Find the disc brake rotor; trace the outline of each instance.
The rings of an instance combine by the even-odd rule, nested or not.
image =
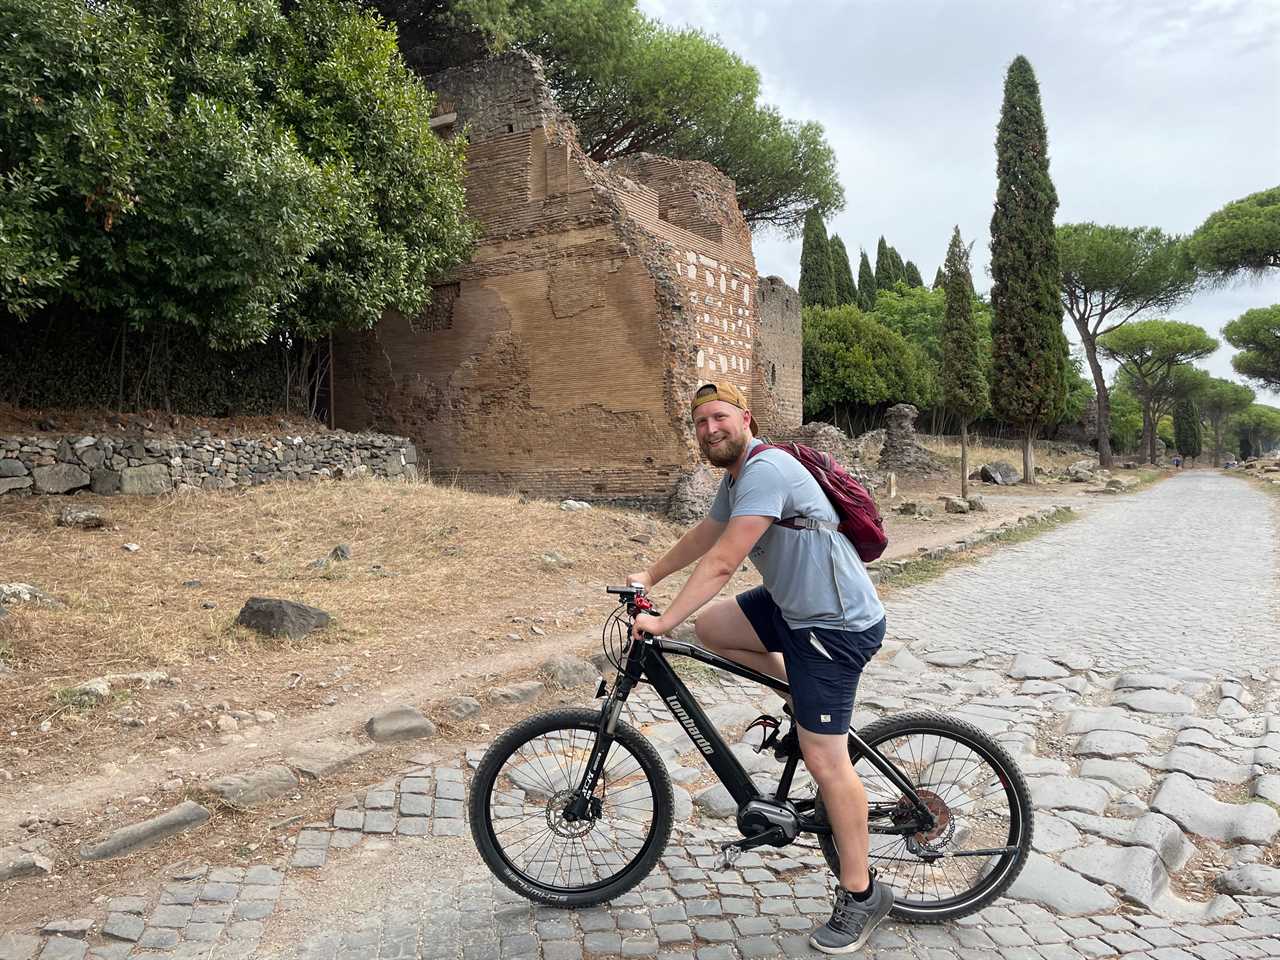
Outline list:
[[[918,789],[916,794],[935,820],[932,828],[927,831],[920,831],[908,836],[907,847],[915,852],[937,852],[943,849],[952,838],[955,831],[955,822],[949,807],[944,799],[933,791]],[[914,816],[914,807],[905,796],[899,802],[899,815],[904,823]]]
[[[568,838],[580,838],[591,832],[602,811],[599,799],[592,797],[590,803],[590,816],[578,821],[565,820],[564,813],[570,802],[574,799],[575,790],[564,790],[553,795],[546,805],[545,814],[549,828],[558,836]]]

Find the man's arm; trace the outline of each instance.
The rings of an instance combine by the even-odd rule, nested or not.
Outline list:
[[[705,554],[679,593],[660,618],[643,614],[635,620],[636,633],[642,630],[657,635],[669,632],[717,595],[745,559],[752,548],[774,521],[774,517],[760,516],[741,516],[731,519],[723,533]]]
[[[631,580],[642,582],[648,587],[652,587],[673,573],[677,572],[705,555],[718,541],[725,529],[726,525],[707,517],[683,535],[677,543],[662,557],[651,565],[641,575],[631,574]]]

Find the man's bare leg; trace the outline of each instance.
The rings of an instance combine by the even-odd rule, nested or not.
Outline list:
[[[750,622],[735,599],[727,598],[708,605],[698,616],[695,629],[699,643],[714,653],[755,670],[784,681],[787,677],[782,654],[769,652],[757,635]]]
[[[840,884],[847,890],[860,893],[869,887],[868,854],[869,850],[868,807],[865,789],[853,768],[848,752],[848,740],[845,734],[820,734],[798,727],[800,747],[808,771],[818,785],[834,835],[840,859]]]

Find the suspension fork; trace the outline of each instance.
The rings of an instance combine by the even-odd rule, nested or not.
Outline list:
[[[636,681],[624,672],[620,672],[613,691],[604,703],[595,741],[582,778],[564,813],[564,820],[571,822],[598,816],[598,809],[593,809],[592,802],[610,750],[614,741],[614,732],[626,700]]]

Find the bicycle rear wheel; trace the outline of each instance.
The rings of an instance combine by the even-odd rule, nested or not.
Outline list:
[[[1033,813],[1029,790],[1015,763],[1004,748],[970,723],[924,710],[883,718],[858,732],[864,741],[903,772],[936,819],[930,832],[901,835],[875,832],[911,815],[911,804],[898,788],[850,743],[851,759],[866,790],[872,815],[869,859],[880,880],[894,887],[896,897],[892,917],[910,922],[939,923],[968,915],[990,904],[1013,883],[1027,861],[1033,835]],[[819,836],[821,849],[832,871],[839,877],[839,856],[833,835]],[[815,810],[823,820],[827,819],[820,795]]]
[[[572,708],[550,711],[524,720],[498,738],[482,758],[472,784],[469,807],[472,836],[485,863],[504,884],[533,901],[560,907],[586,907],[611,900],[635,886],[651,871],[667,844],[672,827],[674,801],[669,774],[655,749],[637,730],[620,720],[615,727],[614,739],[593,798],[589,819],[570,822],[564,818],[565,809],[580,783],[597,737],[601,715],[598,710]]]

